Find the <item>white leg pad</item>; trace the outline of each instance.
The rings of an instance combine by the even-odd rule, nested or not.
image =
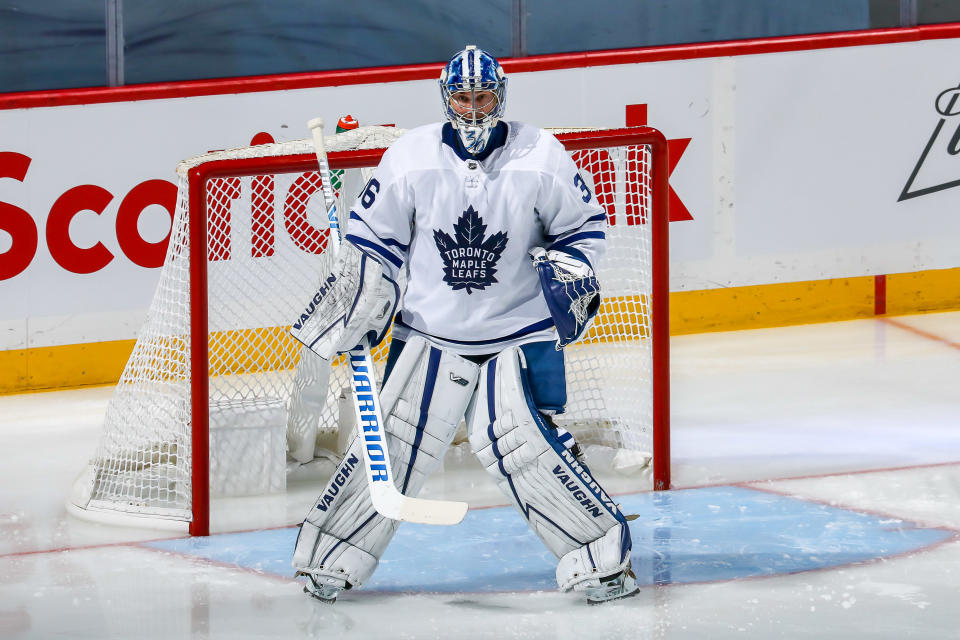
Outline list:
[[[406,495],[416,496],[430,474],[438,468],[472,396],[479,373],[479,367],[471,362],[426,342],[423,338],[415,337],[406,343],[381,394],[389,451],[398,489]],[[303,523],[294,553],[293,566],[300,573],[313,575],[319,581],[336,586],[338,581],[354,586],[362,585],[375,570],[379,559],[400,522],[384,518],[375,512],[370,499],[365,476],[360,439],[354,438],[339,466]]]
[[[312,574],[318,583],[336,587],[343,589],[348,586],[359,586],[372,574],[378,563],[378,558],[359,547],[347,542],[335,540],[332,536],[324,535],[316,525],[305,520],[301,527],[294,556],[293,564],[299,573]],[[309,565],[314,559],[306,557],[305,551],[315,550],[314,555],[319,555],[316,562],[325,564]],[[336,544],[340,549],[332,548]]]
[[[557,573],[558,583],[563,590],[575,587],[584,572],[595,577],[606,577],[629,564],[631,544],[627,523],[618,507],[593,478],[588,469],[562,444],[537,411],[531,399],[522,352],[517,348],[508,348],[482,366],[477,395],[471,406],[468,420],[471,446],[482,464],[527,520],[531,528],[557,558],[563,559]]]
[[[625,524],[618,524],[602,537],[567,553],[560,558],[556,571],[557,583],[561,590],[566,591],[572,589],[579,591],[600,586],[600,578],[607,577],[621,572],[630,566],[630,556],[623,557],[624,536],[629,536],[629,530]]]

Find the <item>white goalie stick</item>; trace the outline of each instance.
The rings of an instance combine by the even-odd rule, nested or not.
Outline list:
[[[348,357],[352,373],[351,382],[358,434],[363,438],[363,454],[372,504],[379,514],[390,519],[436,525],[452,525],[461,523],[469,506],[463,502],[428,500],[405,496],[396,488],[387,445],[385,427],[372,358],[366,337],[359,348],[349,352]],[[307,123],[311,131],[320,171],[323,195],[330,229],[328,251],[339,251],[342,238],[323,134],[323,118],[314,118]]]

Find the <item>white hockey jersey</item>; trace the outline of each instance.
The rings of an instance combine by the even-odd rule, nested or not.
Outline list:
[[[404,271],[406,287],[393,330],[395,338],[406,339],[413,331],[461,354],[477,355],[497,352],[508,346],[557,338],[528,250],[536,246],[565,250],[595,265],[604,250],[605,215],[593,194],[592,176],[581,174],[563,146],[548,132],[516,121],[502,124],[479,161],[461,151],[451,125],[439,123],[412,129],[390,147],[350,212],[346,239],[384,262],[385,273],[395,279]]]

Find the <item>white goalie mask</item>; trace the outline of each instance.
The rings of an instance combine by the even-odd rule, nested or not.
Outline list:
[[[442,71],[439,80],[445,116],[456,130],[466,150],[473,155],[481,153],[486,147],[492,131],[502,118],[505,107],[505,95],[507,79],[498,61],[491,55],[473,45],[469,45],[451,58]]]

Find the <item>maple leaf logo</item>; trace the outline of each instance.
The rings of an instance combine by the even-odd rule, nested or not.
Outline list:
[[[465,289],[467,294],[472,294],[474,289],[481,290],[499,281],[495,278],[497,263],[508,241],[507,233],[500,231],[485,239],[486,225],[473,207],[469,205],[453,226],[453,236],[439,229],[434,229],[434,239],[444,264],[444,281],[454,290]]]

